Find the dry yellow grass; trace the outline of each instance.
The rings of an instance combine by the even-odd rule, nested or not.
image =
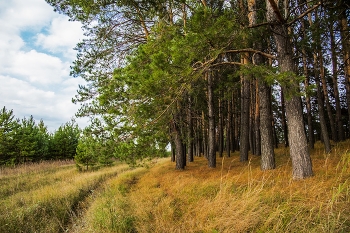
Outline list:
[[[55,164],[54,166],[42,167],[41,171],[37,164],[29,171],[25,168],[28,173],[19,170],[8,175],[5,175],[0,178],[0,182],[2,187],[1,192],[3,194],[0,198],[0,232],[55,232],[64,231],[69,221],[74,217],[75,211],[79,202],[92,192],[102,182],[108,178],[129,169],[127,165],[123,165],[105,168],[94,172],[79,173],[74,165],[64,165],[58,166]]]
[[[174,170],[175,165],[168,161],[162,163],[152,168],[147,172],[132,178],[122,180],[116,180],[118,188],[110,188],[107,195],[103,198],[103,204],[97,199],[93,208],[89,212],[89,221],[93,222],[99,219],[100,225],[89,224],[89,232],[98,232],[102,230],[106,232],[350,232],[350,164],[349,141],[334,146],[332,154],[324,155],[321,144],[317,144],[312,156],[315,176],[308,179],[297,181],[292,180],[291,165],[287,149],[281,148],[276,150],[277,168],[271,171],[261,171],[259,157],[252,156],[249,162],[240,164],[237,153],[230,158],[220,158],[217,169],[211,169],[206,166],[207,162],[205,158],[195,158],[195,162],[188,164],[185,171],[178,171]],[[129,184],[126,195],[122,194],[120,188],[122,183]],[[125,224],[116,226],[117,222]],[[108,224],[101,227],[107,220]]]
[[[28,232],[53,232],[66,230],[67,219],[74,220],[68,232],[274,232],[350,232],[350,142],[346,141],[334,146],[331,154],[324,154],[322,145],[318,143],[312,153],[314,176],[304,180],[292,181],[291,162],[286,148],[280,148],[276,150],[277,169],[269,171],[260,171],[260,157],[250,156],[249,162],[241,163],[237,152],[230,158],[218,158],[217,169],[208,168],[206,158],[196,157],[194,163],[189,163],[184,171],[175,171],[175,164],[170,162],[168,158],[159,160],[149,168],[139,168],[126,171],[126,166],[103,169],[92,173],[78,173],[72,166],[50,172],[50,169],[38,173],[32,172],[27,179],[17,177],[17,184],[8,184],[7,188],[11,190],[11,195],[0,199],[0,211],[7,214],[0,216],[0,224],[11,224],[13,232],[22,232],[24,228],[13,228],[19,223],[29,227],[27,222],[37,221],[37,230],[30,228]],[[69,212],[83,194],[90,190],[98,183],[103,183],[100,188],[95,190],[81,208],[80,218],[69,216],[75,213]],[[45,179],[49,181],[41,186]],[[29,185],[23,185],[24,179]],[[1,176],[0,183],[5,178]]]

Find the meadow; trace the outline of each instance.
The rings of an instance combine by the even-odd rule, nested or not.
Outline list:
[[[322,145],[318,143],[312,153],[314,176],[308,179],[296,181],[291,179],[291,163],[287,148],[276,149],[276,169],[271,171],[260,171],[259,157],[251,156],[249,162],[241,163],[237,152],[230,157],[218,158],[217,169],[208,168],[206,159],[202,157],[195,157],[195,162],[189,163],[184,171],[174,170],[175,164],[170,162],[169,158],[158,159],[145,167],[131,168],[122,164],[89,172],[79,173],[73,164],[55,164],[31,165],[38,167],[24,171],[25,167],[8,170],[0,170],[0,232],[350,232],[350,141],[336,144],[330,154],[324,154]]]

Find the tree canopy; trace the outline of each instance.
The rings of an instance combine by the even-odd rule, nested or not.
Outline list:
[[[308,148],[312,148],[315,139],[323,139],[327,153],[330,149],[328,141],[339,141],[349,137],[350,91],[348,42],[349,6],[345,1],[273,1],[242,0],[232,1],[215,0],[189,1],[182,0],[126,1],[102,1],[46,0],[58,12],[68,15],[73,20],[80,21],[87,37],[77,45],[78,56],[72,66],[71,75],[84,77],[88,84],[80,87],[73,101],[81,106],[76,116],[87,116],[92,118],[88,136],[96,140],[103,140],[103,144],[114,148],[111,152],[118,158],[134,163],[141,159],[164,155],[169,144],[174,150],[173,158],[177,169],[184,169],[187,160],[192,162],[192,154],[207,156],[209,167],[215,167],[216,150],[222,157],[224,148],[228,157],[232,151],[240,150],[242,163],[248,159],[248,151],[256,155],[262,155],[262,169],[274,169],[273,148],[282,142],[289,147],[293,165],[293,177],[297,179],[313,175]]]

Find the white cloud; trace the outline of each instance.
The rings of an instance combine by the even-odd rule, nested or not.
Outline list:
[[[73,117],[79,107],[75,105],[70,101],[75,94],[79,83],[83,83],[83,79],[74,79],[69,76],[70,66],[75,54],[73,48],[78,41],[82,38],[82,32],[79,23],[75,22],[69,22],[67,17],[54,12],[52,7],[43,0],[0,0],[0,103],[0,107],[4,106],[8,109],[13,109],[16,117],[21,118],[33,115],[36,121],[43,119],[45,123],[51,131],[55,130],[62,124],[68,121]],[[82,127],[87,125],[87,120],[77,120]]]
[[[77,43],[77,39],[83,39],[83,34],[81,28],[81,24],[78,22],[72,22],[67,20],[67,17],[61,16],[53,19],[48,31],[48,35],[40,32],[37,36],[36,44],[49,51],[56,53],[60,53],[65,52],[63,55],[68,58],[75,57],[75,52],[73,49]]]
[[[45,124],[48,125],[50,130],[52,131],[56,129],[62,124],[70,120],[74,115],[78,108],[79,107],[71,103],[71,99],[77,89],[77,85],[74,89],[73,86],[67,83],[75,83],[75,80],[66,82],[66,86],[63,87],[64,91],[59,90],[56,92],[44,90],[38,88],[25,81],[20,80],[7,76],[0,75],[0,83],[4,84],[0,86],[0,98],[3,105],[8,109],[14,109],[14,113],[17,118],[29,117],[31,114],[38,123],[40,119],[43,119]],[[86,120],[80,120],[79,122],[82,128],[87,125]]]
[[[5,1],[2,1],[0,13],[1,13],[1,19],[8,24],[10,24],[14,27],[18,29],[29,28],[27,27],[35,28],[39,28],[44,26],[53,18],[57,15],[53,10],[51,6],[45,2],[45,0],[9,0]]]
[[[69,63],[65,63],[57,57],[52,56],[44,53],[40,53],[34,50],[27,52],[21,52],[17,53],[13,60],[12,66],[7,69],[9,69],[8,73],[10,73],[14,75],[18,75],[31,82],[41,84],[56,84],[62,82],[63,78],[69,76]]]

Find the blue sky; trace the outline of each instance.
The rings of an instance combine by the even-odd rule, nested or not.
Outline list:
[[[52,7],[43,0],[0,0],[0,107],[6,106],[7,109],[13,109],[16,117],[21,119],[32,115],[37,122],[41,119],[43,119],[49,130],[53,131],[73,117],[79,106],[72,104],[71,99],[75,94],[79,84],[84,84],[84,80],[80,78],[74,78],[69,76],[70,66],[75,58],[76,53],[73,49],[78,42],[83,39],[83,34],[80,23],[68,21],[68,17],[54,12]],[[87,125],[86,119],[76,119],[81,128]]]

